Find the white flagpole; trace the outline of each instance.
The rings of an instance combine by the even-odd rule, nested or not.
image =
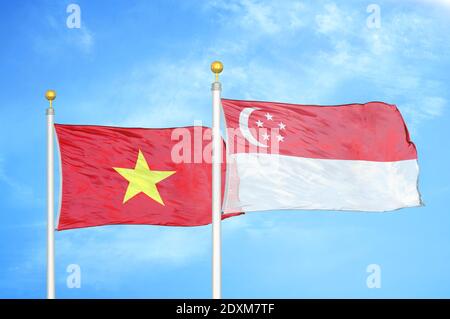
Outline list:
[[[221,84],[219,81],[219,75],[223,69],[222,62],[216,61],[211,64],[211,71],[215,74],[215,82],[212,83],[213,117],[213,122],[212,137],[213,141],[212,154],[212,245],[213,249],[212,254],[212,299],[221,299],[221,217],[222,213],[221,188],[221,173],[222,151],[222,143],[220,131],[220,123],[221,91]]]
[[[56,92],[52,90],[48,90],[45,95],[46,98],[49,102],[49,106],[46,111],[47,121],[47,215],[48,219],[47,224],[47,299],[55,299],[55,283],[54,260],[54,135],[54,110],[52,106],[52,102],[56,97]]]

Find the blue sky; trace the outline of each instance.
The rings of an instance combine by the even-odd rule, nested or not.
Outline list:
[[[450,194],[448,160],[450,152],[448,135],[450,62],[450,0],[399,1],[258,1],[254,0],[208,1],[76,1],[81,9],[81,29],[66,28],[68,1],[30,1],[0,1],[0,84],[2,94],[0,136],[0,298],[45,298],[46,219],[45,90],[53,87],[58,93],[55,105],[57,122],[64,123],[156,127],[184,126],[200,120],[207,125],[211,123],[210,87],[213,77],[209,69],[210,62],[216,59],[223,61],[225,68],[221,77],[224,98],[267,100],[306,104],[338,104],[379,100],[397,104],[405,118],[418,149],[421,170],[420,185],[425,207],[380,214],[366,213],[298,211],[253,213],[223,222],[223,296],[227,298],[405,297],[450,298],[450,212],[447,204]],[[211,294],[211,227],[178,228],[149,226],[109,226],[56,233],[56,292],[58,297],[118,298],[209,298]],[[69,289],[66,285],[66,266],[77,263],[81,268],[81,289]],[[377,263],[381,268],[381,289],[368,289],[366,266]],[[381,28],[369,28],[367,6],[373,3],[380,6]]]

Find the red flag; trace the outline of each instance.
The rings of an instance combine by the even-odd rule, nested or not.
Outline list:
[[[242,210],[249,211],[291,209],[308,209],[382,211],[422,205],[418,187],[418,177],[419,171],[416,148],[411,140],[404,121],[396,106],[380,102],[334,106],[299,105],[269,102],[245,101],[223,99],[222,104],[227,125],[227,164],[229,168],[226,194],[224,204],[224,211],[229,212]]]
[[[55,124],[60,149],[62,169],[62,196],[58,230],[104,225],[121,224],[141,224],[175,226],[197,226],[211,223],[211,143],[211,129],[203,127],[190,127],[170,129],[153,129],[66,125]],[[225,182],[225,165],[222,167],[222,187]],[[226,214],[224,218],[237,214]]]

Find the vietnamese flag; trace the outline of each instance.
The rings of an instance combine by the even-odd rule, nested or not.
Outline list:
[[[55,124],[61,157],[62,180],[61,206],[57,230],[62,230],[103,225],[124,224],[139,224],[177,226],[197,226],[211,223],[212,174],[211,155],[211,129],[203,127],[193,127],[158,129],[130,128]],[[226,173],[223,165],[222,176]],[[236,214],[227,214],[224,218]],[[222,178],[223,186],[226,178]]]

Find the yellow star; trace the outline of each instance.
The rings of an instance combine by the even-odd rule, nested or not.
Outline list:
[[[129,182],[123,201],[125,203],[136,195],[142,192],[160,204],[165,205],[160,195],[156,185],[159,182],[174,174],[177,171],[152,171],[149,167],[147,162],[144,157],[143,153],[139,150],[138,158],[134,169],[122,168],[118,168],[114,167],[115,172],[116,171]]]

